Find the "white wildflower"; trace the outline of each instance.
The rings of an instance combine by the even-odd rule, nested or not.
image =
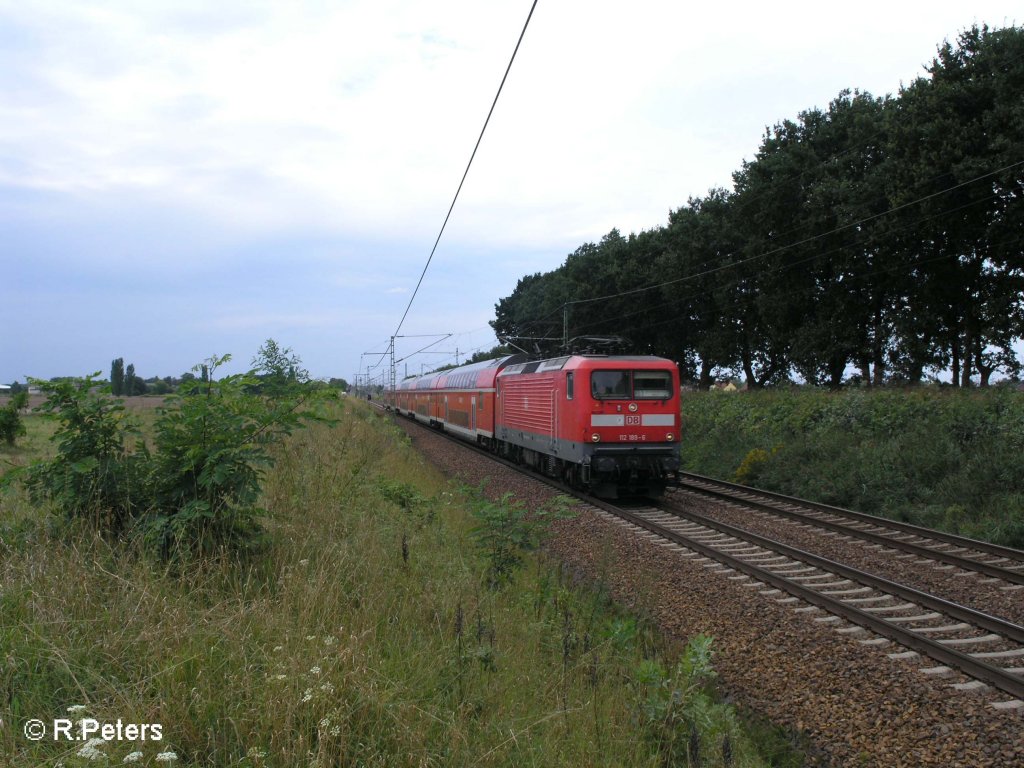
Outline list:
[[[325,645],[329,646],[333,645],[337,643],[337,638],[333,636],[327,636],[323,641]]]
[[[340,735],[340,725],[335,725],[331,728],[330,733],[332,736],[337,737]]]
[[[301,699],[301,703],[307,702],[311,700],[313,695],[312,689],[306,689]]]
[[[273,648],[273,652],[279,652],[283,650],[283,646],[279,645],[278,645]]]
[[[103,743],[103,739],[90,739],[77,753],[78,756],[89,760],[98,760],[105,759],[106,757],[105,753],[98,749],[95,743],[97,741]]]
[[[140,762],[144,755],[144,753],[140,751],[136,751],[130,753],[124,757],[125,758],[121,761],[125,764],[134,763]]]
[[[320,689],[326,693],[330,694],[334,692],[334,686],[329,682],[325,682],[320,685]]]
[[[322,670],[320,666],[315,666],[310,669],[310,673],[314,675],[320,675]]]
[[[310,563],[308,559],[302,559],[298,562],[300,566],[306,566]]]
[[[274,676],[274,679],[278,680],[282,680],[287,679],[287,675],[283,674],[278,674]]]
[[[314,641],[316,640],[316,636],[314,635],[308,635],[304,638],[308,641]]]
[[[85,712],[87,708],[86,705],[73,705],[67,708],[67,712],[71,714],[79,714]]]
[[[319,722],[319,726],[321,729],[325,729],[329,728],[331,724],[330,719],[325,717]]]
[[[178,760],[178,757],[176,753],[172,751],[168,751],[157,754],[155,758],[155,762],[164,762],[169,764],[174,762]]]

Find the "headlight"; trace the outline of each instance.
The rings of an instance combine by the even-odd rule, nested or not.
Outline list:
[[[593,433],[591,437],[592,442],[596,443],[600,441],[600,435],[597,433]]]

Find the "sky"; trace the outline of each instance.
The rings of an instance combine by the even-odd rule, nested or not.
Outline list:
[[[245,371],[266,338],[292,349],[316,378],[375,376],[437,238],[533,0],[284,0],[130,0],[119,2],[0,0],[0,382],[108,371],[119,356],[142,376],[177,376],[213,355],[233,355],[226,372]],[[396,341],[399,377],[460,359],[497,343],[487,323],[521,276],[556,269],[573,250],[617,228],[624,234],[658,227],[691,197],[731,184],[731,173],[754,156],[766,127],[828,102],[846,87],[884,96],[923,74],[938,45],[975,23],[1001,27],[1024,22],[1018,3],[1001,0],[821,3],[540,0],[443,236]]]

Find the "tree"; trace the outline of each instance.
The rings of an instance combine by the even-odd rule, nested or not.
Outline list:
[[[1020,202],[1024,189],[1024,172],[1019,160],[1024,149],[1024,112],[1020,108],[1020,94],[1024,86],[1024,32],[1016,28],[997,30],[974,26],[960,35],[956,44],[943,43],[928,69],[930,77],[920,77],[900,92],[898,118],[892,122],[892,204],[906,206],[900,214],[913,228],[913,236],[905,240],[906,258],[912,263],[918,289],[909,300],[903,330],[903,348],[921,355],[928,367],[952,369],[954,386],[968,386],[976,370],[985,384],[997,366],[1011,371],[1017,363],[1011,346],[1024,332],[1022,300],[1024,257],[1020,248],[1024,225]]]
[[[252,360],[253,372],[260,382],[258,388],[264,395],[279,396],[294,390],[299,386],[309,382],[309,374],[301,365],[301,358],[289,347],[282,347],[272,338],[266,340]]]
[[[495,307],[495,319],[490,322],[500,342],[513,344],[540,356],[555,355],[561,346],[562,326],[562,311],[565,303],[574,297],[572,286],[557,270],[546,274],[537,273],[521,278],[512,294],[499,300]]]
[[[119,397],[125,394],[125,371],[123,358],[118,358],[112,361],[110,378],[111,386],[111,392],[113,396]]]
[[[683,372],[696,379],[699,389],[709,389],[722,368],[727,368],[735,361],[724,322],[718,286],[723,282],[719,270],[729,246],[720,229],[719,204],[726,205],[726,192],[719,190],[702,199],[692,197],[686,206],[670,213],[666,237],[668,248],[658,262],[658,273],[668,285],[660,292],[670,311],[666,313],[672,320],[661,327],[664,344],[674,346],[673,357],[686,361]]]
[[[516,350],[506,345],[498,345],[488,350],[475,352],[466,362],[469,364],[500,358],[515,354]]]
[[[767,129],[756,156],[733,175],[734,191],[715,190],[670,213],[667,226],[625,237],[614,229],[599,242],[580,245],[557,270],[522,277],[512,294],[498,301],[492,326],[500,338],[544,356],[562,352],[564,335],[616,335],[631,338],[634,351],[661,354],[679,361],[683,374],[708,387],[715,376],[741,370],[751,388],[786,379],[795,369],[808,383],[839,387],[859,368],[859,380],[876,386],[888,381],[919,382],[927,370],[951,370],[956,386],[967,386],[976,375],[984,387],[998,370],[1013,375],[1022,369],[1014,348],[1024,334],[1024,114],[1024,30],[973,28],[941,46],[925,76],[900,91],[898,98],[844,90],[825,109],[811,109]]]

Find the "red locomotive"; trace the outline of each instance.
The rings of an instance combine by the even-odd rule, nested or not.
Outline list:
[[[490,448],[495,452],[603,497],[622,495],[657,495],[663,491],[669,477],[677,471],[680,409],[677,366],[667,359],[647,356],[606,356],[572,355],[539,361],[527,361],[524,355],[516,355],[407,379],[399,385],[389,405],[399,412]]]

